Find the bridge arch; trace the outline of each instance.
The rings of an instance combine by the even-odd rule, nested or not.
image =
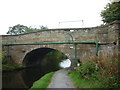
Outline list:
[[[62,53],[60,54],[66,56],[67,59],[68,57],[64,54],[66,53],[64,53],[59,50],[47,47],[40,47],[42,48],[37,48],[30,51],[26,54],[24,58],[22,64],[24,64],[22,65],[26,67],[33,66],[39,66],[37,65],[42,66],[44,66],[46,63],[46,66],[49,62],[43,59],[48,55],[46,54],[53,52]],[[54,62],[51,61],[53,61],[55,60],[50,61],[52,62],[53,64]],[[53,55],[53,57],[54,57],[54,56]],[[58,63],[57,62],[57,64],[58,64]]]

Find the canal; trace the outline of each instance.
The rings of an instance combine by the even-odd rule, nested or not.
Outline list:
[[[53,53],[49,53],[44,59],[40,61],[44,61],[40,63],[42,64],[38,64],[38,65],[23,69],[22,70],[12,71],[3,72],[2,75],[2,86],[3,90],[5,88],[25,88],[30,89],[28,88],[32,87],[33,83],[37,80],[41,78],[41,77],[47,73],[54,71],[56,71],[62,68],[64,68],[69,67],[71,63],[69,59],[65,59],[68,58],[62,54],[58,54],[58,53],[57,51],[57,56],[53,54],[56,54],[56,52],[51,52]],[[59,56],[60,55],[62,56]]]

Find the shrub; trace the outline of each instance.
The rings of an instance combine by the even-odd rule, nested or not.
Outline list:
[[[101,83],[101,87],[106,88],[116,88],[120,87],[120,81],[119,79],[120,77],[118,69],[118,63],[120,62],[119,59],[119,55],[114,53],[114,54],[106,56],[100,57],[95,56],[90,58],[91,59],[88,59],[84,60],[82,65],[78,68],[77,69],[77,70],[80,74],[81,76],[90,80],[96,80]]]
[[[82,77],[89,77],[95,73],[98,69],[96,69],[96,64],[93,62],[89,62],[91,61],[87,62],[84,62],[81,67],[80,66],[79,72]]]
[[[118,66],[119,61],[120,63],[119,59],[119,55],[115,53],[112,54],[108,56],[101,57],[97,57],[95,61],[95,57],[94,59],[91,59],[98,64],[101,70],[99,76],[100,81],[102,82],[104,87],[109,88],[116,88],[120,87],[120,83],[119,79],[120,77],[119,73],[118,69],[119,71]]]

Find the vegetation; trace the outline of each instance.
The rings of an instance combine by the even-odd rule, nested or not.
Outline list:
[[[3,64],[2,66],[2,70],[12,70],[17,69],[23,67],[21,65],[17,64]]]
[[[6,58],[6,52],[5,51],[1,51],[0,53],[0,57],[2,64],[4,64],[8,63],[7,59]]]
[[[44,89],[48,87],[49,83],[51,82],[52,76],[53,76],[55,72],[51,72],[45,75],[40,79],[33,83],[33,87],[32,85],[31,89],[36,88],[44,88]]]
[[[13,35],[20,34],[24,33],[27,28],[28,30],[28,27],[23,25],[17,24],[19,25],[12,26],[14,27],[9,27],[9,31],[6,33],[9,34]]]
[[[101,12],[102,21],[105,23],[110,23],[116,20],[120,20],[120,1],[118,2],[108,3],[105,8],[106,9]]]
[[[67,59],[67,56],[60,52],[56,50],[54,50],[52,51],[45,56],[41,62],[41,66],[46,70],[50,72],[51,70],[54,71],[61,69],[62,67],[61,68],[59,64],[61,63],[59,62],[63,62],[61,61]],[[53,62],[55,63],[50,63]],[[54,57],[53,58],[53,56],[54,56]],[[47,66],[47,67],[46,68],[46,66]]]
[[[72,78],[74,85],[78,88],[100,88],[101,84],[100,86],[101,83],[96,80],[91,80],[93,79],[89,80],[88,80],[84,78],[81,76],[80,76],[79,72],[69,72],[69,76]]]
[[[116,55],[111,55],[110,57],[104,56],[106,57],[101,58],[103,57],[93,57],[88,60],[89,59],[85,60],[84,60],[83,64],[79,67],[75,69],[77,70],[74,72],[69,72],[70,77],[72,78],[76,87],[81,88],[119,88],[120,86],[120,79],[119,81],[120,76],[118,70],[118,65],[119,61],[118,60],[118,56]]]
[[[9,61],[6,57],[6,52],[5,51],[1,51],[0,54],[0,60],[2,63],[0,64],[2,64],[1,68],[3,69],[1,70],[12,70],[17,69],[23,67],[20,65],[15,63],[11,60]]]
[[[1,66],[2,62],[2,52],[0,50],[0,69],[2,69],[2,64]]]
[[[49,29],[47,27],[42,25],[42,26],[39,27],[41,28],[35,28],[29,27],[22,25],[18,24],[12,27],[9,27],[9,32],[8,30],[7,34],[14,35],[26,33],[31,32],[37,31],[39,29]]]

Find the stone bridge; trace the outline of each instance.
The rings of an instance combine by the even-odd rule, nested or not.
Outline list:
[[[40,30],[36,32],[26,33],[27,34],[13,35],[1,35],[2,39],[3,46],[3,50],[7,51],[7,56],[11,59],[15,61],[16,63],[21,64],[27,59],[34,58],[36,59],[39,55],[39,58],[44,58],[42,57],[53,50],[57,50],[63,53],[68,56],[69,59],[79,58],[78,59],[88,58],[92,56],[99,55],[99,56],[104,54],[108,55],[118,51],[118,47],[120,43],[119,37],[120,35],[120,21],[116,21],[108,25],[95,27],[87,28],[72,28],[54,29]],[[98,43],[98,47],[97,45]]]

